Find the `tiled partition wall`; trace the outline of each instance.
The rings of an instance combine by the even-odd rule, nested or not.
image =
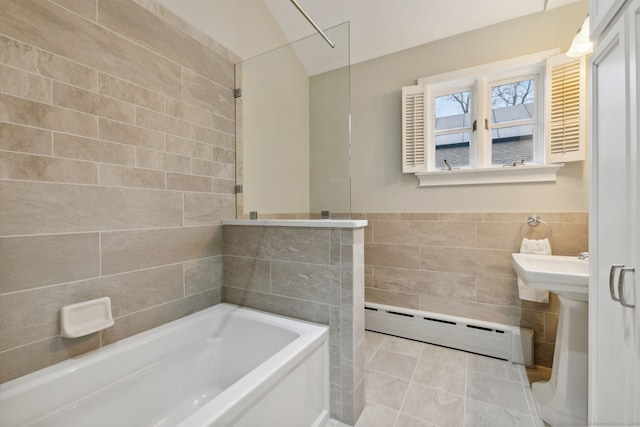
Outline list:
[[[152,1],[110,0],[0,0],[0,383],[220,302],[222,274],[222,218],[235,218],[234,173],[233,57]],[[60,338],[58,315],[61,306],[103,296],[111,296],[116,326],[80,339]]]
[[[228,302],[330,326],[330,346],[331,418],[353,425],[364,408],[364,229],[336,228],[270,227],[247,225],[224,225],[224,277],[223,300]]]
[[[543,223],[534,228],[525,224],[530,213],[406,213],[372,214],[354,214],[357,219],[368,219],[369,224],[365,231],[365,297],[366,301],[532,328],[535,334],[535,364],[542,366],[551,366],[558,319],[559,301],[553,293],[548,304],[519,300],[516,279],[512,267],[511,253],[519,251],[523,235],[529,238],[548,237],[548,229]],[[552,229],[551,245],[553,254],[575,256],[588,249],[587,213],[552,213],[536,212]]]

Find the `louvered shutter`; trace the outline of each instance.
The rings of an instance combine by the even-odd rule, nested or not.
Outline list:
[[[585,160],[586,156],[586,108],[587,104],[586,95],[586,57],[570,58],[563,54],[550,58],[547,62],[547,85],[548,89],[546,100],[546,162],[551,163],[567,162]]]
[[[403,173],[409,173],[422,172],[427,171],[425,141],[425,122],[424,89],[422,85],[402,87],[402,151]]]

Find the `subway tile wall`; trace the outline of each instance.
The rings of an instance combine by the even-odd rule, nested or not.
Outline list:
[[[361,213],[352,215],[354,219],[366,219],[370,222],[365,231],[365,301],[434,312],[530,328],[534,330],[535,364],[551,367],[560,305],[555,294],[551,294],[549,304],[519,300],[516,278],[512,268],[511,253],[519,251],[522,237],[539,238],[549,237],[549,230],[543,223],[534,228],[525,223],[530,213]],[[588,249],[588,213],[554,213],[536,212],[552,229],[551,245],[553,254],[575,256]]]
[[[355,423],[364,408],[364,229],[242,226],[226,225],[224,229],[224,280],[223,301],[330,326],[330,359],[331,417],[351,425]]]
[[[223,235],[221,219],[235,217],[234,64],[238,58],[152,0],[0,0],[0,251],[0,383],[210,306],[221,300]],[[113,328],[78,339],[60,338],[58,315],[61,306],[103,296],[110,296],[116,323]]]

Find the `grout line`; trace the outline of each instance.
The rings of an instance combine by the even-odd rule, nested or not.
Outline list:
[[[157,51],[143,44],[138,40],[134,40],[125,34],[117,31],[107,26],[95,22],[95,25],[110,33],[114,34],[118,38],[126,40],[130,43],[156,57],[168,62],[181,68],[184,68],[184,65],[171,58],[167,57],[164,53]],[[211,78],[206,76],[195,70],[188,68],[189,71],[231,93],[233,92],[233,88],[229,88]],[[197,44],[218,55],[221,56],[211,48],[192,37],[187,36]],[[168,23],[170,27],[179,31],[185,34],[185,33],[171,23]],[[163,19],[157,14],[153,14],[162,21],[168,22]],[[229,64],[233,64],[233,61],[224,58]]]
[[[529,415],[534,419],[539,419],[539,417],[533,401],[533,397],[530,383],[526,375],[526,371],[523,366],[521,373],[521,379],[526,381],[522,381],[522,386],[525,398],[529,412]],[[524,371],[524,378],[522,378],[522,371]]]
[[[55,159],[60,159],[78,162],[93,163],[103,163],[109,165],[113,165],[145,170],[156,171],[181,173],[187,175],[208,177],[219,179],[225,179],[231,181],[231,179],[209,175],[198,175],[192,172],[190,167],[188,172],[176,172],[165,167],[161,169],[157,168],[139,166],[137,154],[138,150],[155,152],[164,154],[170,156],[174,156],[192,160],[200,160],[225,166],[233,166],[233,163],[227,163],[215,160],[209,160],[182,154],[174,153],[161,150],[156,150],[152,148],[142,147],[135,145],[124,144],[119,142],[109,141],[97,138],[68,134],[56,131],[47,130],[51,135],[51,150],[48,154],[25,151],[12,150],[0,148],[2,152],[21,154],[30,156],[49,157]],[[63,155],[54,153],[53,148],[53,138],[55,134],[67,135],[76,138],[89,140],[93,143],[115,145],[125,148],[130,147],[134,153],[134,164],[125,163],[113,161],[86,159],[78,157],[70,157]],[[36,182],[50,182],[62,184],[68,184],[67,182],[59,181],[35,181]],[[15,181],[33,181],[29,180],[15,179]],[[38,128],[31,128],[32,129],[43,130]]]
[[[469,370],[469,372],[471,372],[477,375],[481,375],[483,376],[497,379],[511,383],[520,384],[522,384],[522,381],[518,380],[514,380],[501,376],[489,374],[480,371],[474,370]],[[511,363],[511,362],[500,360],[502,359],[495,359],[502,362]],[[479,356],[485,357],[489,357],[491,356],[480,355]]]
[[[99,21],[99,0],[95,0],[95,10],[96,8],[95,17],[95,24],[97,25]]]
[[[412,385],[414,382],[414,378],[420,362],[422,358],[422,353],[425,351],[426,347],[422,346],[420,353],[417,358],[416,364],[414,367],[407,389],[404,394],[399,408],[397,412],[396,419],[393,426],[396,426],[400,418],[400,414],[402,414],[402,410]]]
[[[184,100],[184,90],[185,86],[184,77],[185,73],[184,71],[185,67],[182,65],[180,65],[180,97],[179,101],[183,102]],[[193,135],[191,129],[190,131],[190,135]],[[165,112],[166,110],[166,100],[165,102]]]
[[[150,231],[170,230],[174,230],[186,228],[190,229],[206,227],[215,227],[222,226],[222,222],[215,224],[193,225],[180,226],[182,225],[176,225],[161,227],[138,228],[124,229],[111,229],[105,230],[101,229],[82,231],[74,231],[50,233],[30,234],[6,235],[0,236],[0,239],[7,238],[41,237],[48,236],[59,236],[64,235],[85,234],[102,233],[125,232]]]
[[[0,178],[0,182],[21,182],[43,184],[81,186],[107,188],[112,188],[124,190],[141,190],[167,192],[183,192],[206,194],[216,194],[225,196],[236,196],[232,193],[215,193],[211,191],[184,190],[180,189],[153,188],[147,187],[132,187],[109,185],[104,185],[85,183],[70,183],[54,181],[42,181],[23,179],[10,179]],[[235,182],[235,180],[202,175],[193,175],[182,173],[166,171],[160,171],[161,172],[172,173],[178,175],[190,176],[198,178],[206,178],[210,180],[215,179],[221,181]],[[95,162],[96,161],[82,161],[89,163],[108,165],[121,166],[116,164]],[[148,170],[159,172],[159,170],[149,169]],[[35,156],[43,156],[36,154]],[[51,156],[44,156],[45,157],[53,157]],[[122,166],[125,167],[132,168],[127,166]]]
[[[268,258],[267,258],[269,262],[269,294],[273,295],[272,282],[273,284],[272,274],[273,266],[273,262],[274,260],[270,257]],[[331,311],[330,309],[329,316],[329,320],[331,316]]]
[[[0,65],[10,68],[45,79],[51,82],[49,100],[45,102],[41,100],[31,98],[2,91],[0,93],[17,98],[46,105],[52,107],[66,110],[106,119],[131,126],[155,131],[155,129],[139,125],[137,119],[137,108],[141,108],[178,120],[190,123],[208,130],[215,131],[227,136],[236,137],[235,133],[230,133],[216,127],[213,123],[209,126],[187,120],[167,113],[167,109],[165,105],[168,95],[147,88],[119,77],[111,75],[100,70],[79,63],[75,63],[90,70],[96,71],[96,89],[89,88],[81,86],[65,81],[49,77],[45,75],[8,64],[1,63]],[[89,113],[70,107],[55,104],[53,94],[55,84],[60,84],[74,88],[121,103],[134,107],[134,112],[133,123],[123,121],[93,113]],[[99,86],[99,76],[101,73],[109,76],[115,79],[138,88],[143,91],[147,91],[163,97],[163,111],[159,111],[149,108],[145,105],[121,99],[101,92]],[[225,120],[232,121],[230,119],[195,105],[178,100],[186,105],[217,116]],[[49,52],[50,54],[70,62],[74,62],[65,57]],[[191,132],[188,139],[192,139]],[[40,48],[32,46],[35,50]],[[30,127],[35,127],[28,125],[24,125]]]
[[[50,152],[52,157],[55,157],[54,148],[55,148],[54,139],[54,132],[52,131],[47,131],[49,132],[50,140]]]
[[[0,294],[0,296],[5,296],[17,294],[34,291],[40,291],[46,289],[60,286],[71,285],[87,281],[96,280],[119,276],[151,270],[164,268],[182,264],[185,262],[194,262],[223,256],[220,254],[211,256],[200,258],[184,260],[182,261],[154,266],[133,270],[102,275],[83,278],[69,281],[51,284],[8,292]]]
[[[102,232],[98,232],[98,253],[99,259],[98,257],[99,263],[99,272],[98,270],[99,277],[102,277]]]
[[[54,80],[51,78],[47,78],[50,84],[50,96],[49,103],[50,105],[54,105]],[[22,71],[24,71],[23,69]]]
[[[464,391],[463,410],[463,414],[462,421],[463,425],[464,425],[466,418],[468,397],[469,375],[470,370],[469,367],[469,359],[468,354],[465,359],[465,378]]]
[[[182,274],[183,290],[183,297],[187,297],[186,286],[186,276],[185,263],[188,261],[184,261],[180,263],[181,265]]]

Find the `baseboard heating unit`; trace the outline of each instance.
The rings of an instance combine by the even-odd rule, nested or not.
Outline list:
[[[506,360],[528,366],[533,366],[533,329],[494,323],[441,314],[366,302],[365,307],[365,329],[373,331],[462,350]]]

